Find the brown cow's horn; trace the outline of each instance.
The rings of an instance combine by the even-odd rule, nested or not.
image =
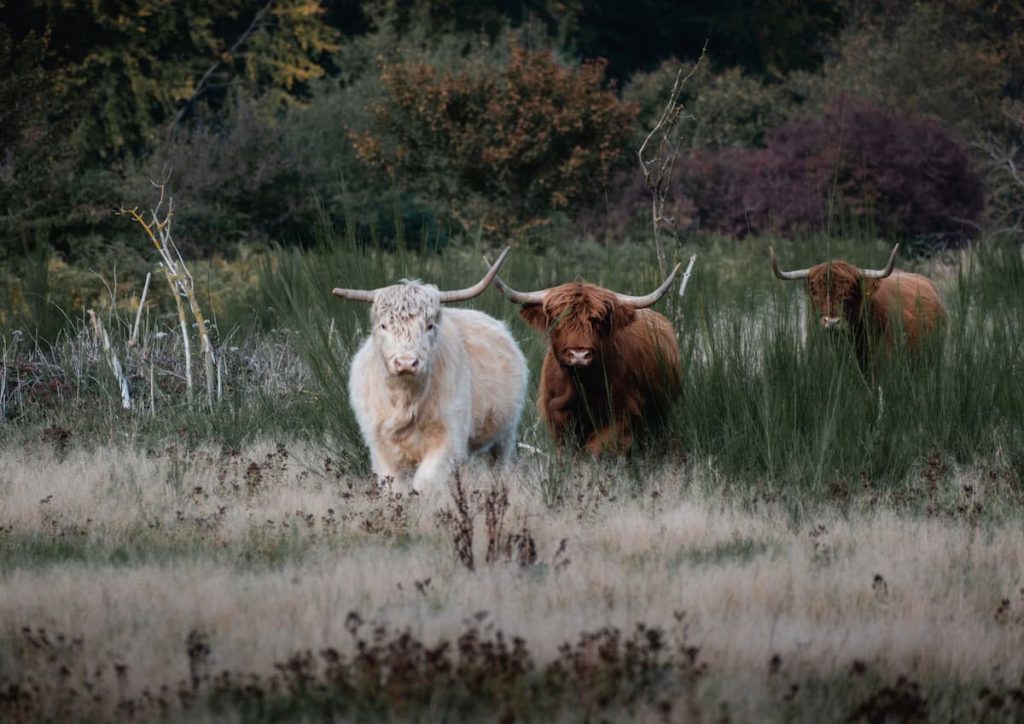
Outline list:
[[[507,298],[513,303],[522,305],[543,303],[547,289],[530,292],[521,292],[511,288],[503,281],[499,275],[495,275],[494,280],[495,287]],[[486,255],[483,260],[489,264]]]
[[[440,302],[447,303],[465,301],[476,297],[483,293],[496,277],[498,271],[511,251],[511,247],[506,247],[497,260],[478,283],[465,289],[440,292]]]
[[[878,270],[862,269],[861,272],[863,278],[883,279],[891,275],[893,271],[899,246],[898,242],[893,248],[887,263],[883,269]]]
[[[775,252],[773,246],[769,246],[769,252],[771,267],[774,274],[777,278],[784,280],[797,280],[807,278],[810,273],[810,269],[802,269],[791,271],[784,271],[780,270],[778,264]]]
[[[677,264],[668,276],[657,289],[647,295],[639,296],[633,296],[616,293],[617,300],[622,304],[631,306],[638,309],[648,307],[657,302],[666,292],[672,283],[682,264]]]

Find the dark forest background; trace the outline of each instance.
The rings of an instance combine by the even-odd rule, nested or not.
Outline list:
[[[646,192],[634,156],[681,66],[691,67],[707,42],[707,54],[686,87],[683,145],[670,204],[680,233],[797,235],[852,228],[928,250],[1019,231],[1024,213],[1024,102],[1024,8],[1018,1],[948,0],[934,2],[671,0],[373,1],[331,0],[127,0],[97,3],[68,0],[0,2],[0,259],[12,262],[41,255],[74,266],[125,264],[147,253],[136,229],[111,211],[122,204],[146,206],[153,198],[149,180],[169,169],[178,208],[177,242],[190,256],[233,257],[270,244],[307,244],[324,217],[370,242],[438,245],[515,240],[543,248],[593,238],[605,243],[650,233]]]

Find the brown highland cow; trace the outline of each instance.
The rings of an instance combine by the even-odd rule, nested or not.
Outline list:
[[[886,266],[881,270],[861,269],[841,260],[818,264],[810,268],[791,271],[780,271],[773,247],[769,249],[771,268],[776,277],[783,280],[805,280],[807,292],[823,329],[851,335],[862,371],[875,379],[872,348],[879,341],[888,353],[893,352],[897,343],[905,343],[910,352],[917,350],[925,337],[935,331],[945,317],[945,311],[941,297],[932,282],[922,275],[894,270],[899,244],[893,248]]]
[[[668,318],[648,308],[666,293],[678,270],[678,265],[655,291],[645,296],[628,296],[591,284],[574,282],[543,290],[525,293],[511,289],[497,276],[494,284],[510,300],[522,306],[520,314],[524,320],[551,340],[542,365],[538,405],[541,414],[558,445],[582,446],[595,455],[607,451],[623,454],[629,450],[636,434],[662,421],[681,385],[682,370],[675,332]]]

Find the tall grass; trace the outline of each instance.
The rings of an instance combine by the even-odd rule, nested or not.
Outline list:
[[[702,248],[693,281],[681,306],[673,296],[657,307],[675,321],[684,359],[684,389],[665,434],[671,444],[651,446],[634,472],[642,477],[670,449],[710,463],[735,482],[816,494],[863,482],[888,490],[908,480],[933,457],[965,465],[982,460],[1019,469],[1024,440],[1024,386],[1019,384],[1024,365],[1024,301],[1020,295],[1021,259],[1016,248],[992,248],[965,258],[957,273],[932,268],[946,299],[949,314],[945,330],[912,358],[900,350],[879,365],[877,390],[863,377],[847,340],[828,339],[808,322],[802,284],[781,284],[769,274],[765,242],[709,240]],[[448,288],[473,283],[484,270],[477,250],[423,255],[402,251],[382,253],[325,230],[314,253],[286,252],[264,277],[263,292],[296,331],[331,432],[346,451],[363,450],[348,404],[345,384],[349,360],[366,333],[367,305],[332,299],[332,286],[377,287],[415,276]],[[513,286],[538,289],[580,277],[629,293],[643,293],[658,283],[655,261],[645,248],[593,248],[583,259],[514,251],[503,274]],[[886,244],[815,239],[784,244],[785,255],[795,265],[821,261],[824,254],[869,266],[887,253]],[[526,353],[533,375],[532,395],[546,342],[516,317],[516,309],[491,289],[469,305],[506,320]],[[520,434],[531,446],[549,446],[533,405],[529,404]]]
[[[949,314],[944,334],[933,337],[913,359],[901,348],[880,363],[877,391],[861,375],[848,340],[830,340],[810,328],[806,343],[801,343],[799,306],[803,293],[801,286],[776,284],[775,290],[751,289],[736,299],[720,292],[709,295],[698,279],[695,301],[703,314],[696,330],[680,330],[688,361],[687,384],[675,423],[675,433],[686,441],[685,447],[712,457],[724,473],[744,479],[764,479],[811,490],[863,478],[880,486],[901,483],[933,454],[964,464],[997,455],[1013,466],[1012,452],[1024,446],[1024,388],[1018,383],[1024,368],[1024,326],[1021,322],[1022,298],[1011,283],[1020,264],[1019,249],[988,249],[984,255],[968,259],[956,277],[942,282]]]
[[[630,479],[630,488],[645,489],[655,467],[671,455],[712,467],[732,484],[817,497],[842,489],[870,487],[895,496],[937,460],[944,464],[983,464],[1024,475],[1024,295],[1024,261],[1018,246],[989,244],[941,263],[903,260],[900,267],[923,271],[938,282],[949,312],[945,330],[912,359],[900,352],[879,364],[877,389],[862,376],[848,341],[827,339],[810,323],[803,286],[775,281],[767,267],[767,240],[704,239],[674,250],[679,261],[696,251],[699,260],[683,303],[673,292],[656,306],[675,323],[683,356],[684,389],[666,427],[647,449],[613,471]],[[172,322],[154,312],[150,335],[165,327],[172,334],[151,344],[152,358],[144,362],[126,354],[135,400],[145,400],[153,358],[160,390],[155,417],[143,404],[128,412],[119,411],[110,374],[82,322],[73,320],[52,345],[35,345],[24,339],[12,346],[11,376],[27,363],[43,383],[47,375],[61,380],[61,400],[33,406],[32,394],[23,395],[16,425],[5,425],[0,435],[8,440],[55,425],[98,443],[126,437],[146,443],[180,435],[232,445],[263,436],[323,441],[333,456],[358,474],[369,473],[367,456],[347,400],[349,361],[367,334],[368,305],[335,299],[329,291],[336,286],[374,288],[416,277],[448,289],[473,284],[484,272],[483,248],[449,248],[439,254],[429,240],[382,250],[358,236],[352,225],[339,234],[323,222],[313,249],[279,250],[267,256],[256,286],[244,294],[251,316],[235,311],[221,326],[237,330],[221,345],[227,361],[225,401],[210,412],[183,403]],[[516,248],[501,274],[514,286],[525,289],[543,288],[581,277],[629,294],[646,293],[660,281],[650,248],[626,243],[619,247],[587,245],[541,253]],[[772,240],[787,265],[806,266],[829,257],[875,267],[888,251],[887,243],[862,239],[811,238],[792,242]],[[492,288],[467,305],[505,320],[527,356],[532,377],[529,397],[533,400],[546,341],[517,317],[517,309]],[[528,403],[519,438],[546,452],[551,466],[544,492],[549,501],[560,498],[573,460],[555,456],[534,405]],[[108,314],[110,333],[121,346],[130,324]]]

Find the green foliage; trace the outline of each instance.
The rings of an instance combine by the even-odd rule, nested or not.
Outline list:
[[[629,161],[627,144],[634,117],[633,106],[622,103],[604,83],[604,63],[589,62],[577,67],[565,67],[549,51],[531,51],[515,46],[507,60],[496,65],[492,54],[476,54],[454,69],[413,61],[385,63],[380,74],[384,96],[375,110],[370,132],[354,135],[360,157],[404,186],[440,203],[468,231],[481,228],[502,239],[546,223],[552,211],[570,212],[601,197],[613,171]]]
[[[851,24],[836,41],[836,57],[825,60],[820,73],[795,73],[790,81],[795,92],[805,97],[804,112],[821,111],[838,96],[857,97],[887,110],[918,115],[930,115],[942,120],[947,126],[970,132],[990,128],[1001,119],[993,112],[1011,77],[1011,68],[1004,63],[1004,55],[996,46],[977,42],[977,34],[967,34],[950,17],[949,3],[915,3],[905,12],[881,17],[869,16]]]
[[[1018,229],[1024,202],[1024,187],[1010,170],[1017,161],[1021,118],[1019,100],[1024,81],[1024,10],[1019,3],[991,3],[978,0],[944,0],[940,2],[866,5],[849,15],[847,26],[835,41],[833,50],[818,72],[796,72],[785,81],[793,96],[803,99],[795,112],[804,116],[821,112],[839,97],[859,98],[887,111],[936,118],[975,148],[978,168],[986,187],[988,203],[986,218],[988,227]]]
[[[31,31],[18,41],[14,40],[7,28],[0,26],[0,148],[9,148],[19,141],[27,128],[37,121],[44,104],[45,74],[41,65],[47,49],[47,38]]]
[[[145,152],[199,102],[214,110],[223,106],[231,88],[266,97],[268,103],[291,104],[307,92],[310,81],[324,74],[325,54],[335,49],[335,31],[323,24],[319,0],[287,0],[259,6],[245,0],[175,3],[140,0],[116,4],[102,3],[83,4],[66,0],[32,0],[0,7],[0,69],[7,72],[0,88],[0,99],[17,98],[17,102],[5,103],[0,155],[0,250],[7,253],[31,246],[39,230],[49,231],[50,241],[65,254],[87,256],[74,246],[91,234],[108,232],[109,209],[118,203],[122,160]]]
[[[888,246],[878,242],[814,238],[803,242],[704,240],[683,305],[669,297],[657,308],[675,321],[683,354],[684,390],[663,436],[617,470],[624,495],[644,492],[655,469],[681,455],[710,467],[737,487],[753,486],[805,506],[834,497],[837,490],[870,490],[914,507],[928,500],[919,475],[935,458],[943,464],[984,465],[1020,479],[1024,459],[1013,454],[1024,446],[1024,390],[1021,386],[1024,340],[1019,296],[1006,293],[1024,283],[1024,263],[1016,246],[993,244],[966,259],[959,275],[925,269],[940,284],[949,314],[944,333],[915,360],[898,353],[880,366],[877,390],[866,384],[847,341],[825,339],[808,319],[802,286],[776,281],[768,271],[766,248],[772,242],[793,266],[805,266],[829,256],[867,265],[884,256]],[[317,249],[283,250],[266,257],[256,286],[243,300],[251,312],[217,317],[219,348],[225,356],[225,400],[211,412],[184,404],[173,317],[154,316],[148,333],[170,331],[164,342],[149,341],[157,364],[158,415],[151,419],[145,403],[123,413],[103,357],[82,355],[83,338],[73,334],[35,352],[27,329],[21,343],[6,335],[11,359],[36,360],[17,367],[28,381],[8,390],[7,411],[17,422],[4,428],[4,441],[36,437],[48,426],[73,430],[80,441],[186,439],[191,445],[210,440],[232,445],[263,436],[322,441],[333,458],[366,473],[366,453],[347,400],[348,361],[366,336],[367,305],[332,298],[333,286],[373,288],[416,276],[445,287],[467,286],[484,270],[478,251],[451,249],[442,254],[376,250],[359,240],[351,229],[337,236],[324,221]],[[657,286],[658,274],[649,248],[631,247],[581,247],[575,253],[541,254],[518,249],[502,275],[516,288],[544,288],[579,276],[626,293],[643,293]],[[533,399],[546,342],[517,317],[517,308],[491,289],[469,304],[506,321],[525,352],[533,378],[529,395]],[[533,405],[526,405],[520,439],[550,453],[550,441]],[[148,397],[149,368],[128,355],[123,358],[137,400]],[[557,502],[569,477],[552,455],[551,481],[544,483],[546,501]],[[107,325],[121,350],[131,324],[114,313]],[[43,395],[48,388],[64,389],[62,401]]]
[[[362,237],[444,245],[453,237],[529,235],[536,242],[543,224],[564,230],[621,198],[643,197],[644,189],[609,190],[606,175],[621,164],[633,175],[632,153],[662,104],[677,65],[664,59],[693,57],[707,38],[710,58],[688,84],[683,100],[690,119],[682,125],[686,145],[699,149],[762,146],[767,132],[792,118],[818,113],[840,96],[858,96],[885,110],[935,116],[976,149],[988,190],[987,227],[1019,228],[1024,192],[1012,169],[1019,164],[1019,95],[1024,85],[1024,36],[1020,4],[959,0],[924,3],[794,3],[790,0],[744,3],[601,2],[482,3],[471,0],[321,3],[317,0],[222,0],[171,4],[149,0],[85,4],[62,0],[22,0],[0,6],[0,257],[28,254],[42,240],[69,261],[92,264],[132,247],[134,240],[109,215],[110,208],[144,195],[148,179],[170,161],[183,211],[181,229],[191,252],[232,254],[237,242],[307,242],[319,198],[334,223],[354,224]],[[591,58],[608,58],[608,74],[628,80],[621,104]],[[558,63],[543,49],[584,62]],[[640,124],[630,121],[629,103],[638,104]],[[694,212],[683,203],[675,214],[684,220]],[[517,92],[524,102],[501,102]],[[633,218],[633,208],[611,214]]]
[[[765,134],[788,119],[794,111],[795,102],[785,84],[768,82],[737,67],[720,68],[705,59],[685,84],[681,100],[688,118],[682,125],[682,137],[690,147],[716,150],[733,146],[748,147],[763,145]],[[624,97],[640,106],[640,130],[644,135],[653,127],[667,100],[678,71],[682,66],[685,75],[692,63],[672,58],[650,72],[634,74],[624,91]]]
[[[85,5],[67,0],[32,0],[5,19],[18,31],[50,36],[43,62],[51,97],[48,112],[73,119],[72,145],[88,160],[109,159],[139,148],[153,139],[156,128],[196,95],[237,83],[251,92],[292,93],[324,72],[321,62],[324,54],[334,49],[334,31],[324,26],[318,17],[323,13],[318,0],[290,0],[259,5],[241,0],[209,2],[169,3],[147,0]],[[205,85],[199,87],[208,68],[212,72]]]
[[[55,178],[65,177],[70,169],[67,150],[68,124],[47,119],[53,94],[43,65],[51,41],[46,31],[31,31],[16,39],[11,29],[0,23],[0,259],[33,252],[36,243],[44,234],[54,210],[49,198]],[[18,238],[12,238],[14,230],[19,231]]]
[[[136,182],[123,191],[123,199],[131,204],[146,203],[152,194],[148,179],[159,178],[165,165],[172,170],[171,179],[183,249],[189,256],[231,252],[239,242],[294,241],[314,222],[312,190],[320,178],[318,164],[308,169],[302,160],[286,143],[285,134],[293,112],[278,113],[269,99],[258,100],[239,95],[215,120],[200,119],[178,134],[158,144],[147,158],[128,165],[127,178]]]

